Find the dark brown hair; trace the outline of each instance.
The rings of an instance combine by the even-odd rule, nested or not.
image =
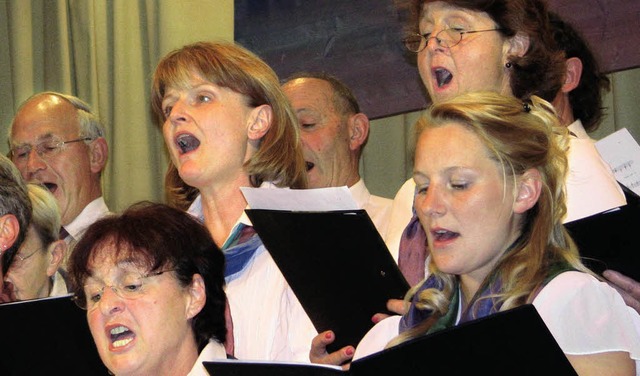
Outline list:
[[[100,250],[108,247],[114,258],[118,259],[127,258],[139,265],[148,268],[149,272],[172,269],[181,285],[185,287],[190,285],[195,274],[202,276],[206,290],[206,303],[202,310],[193,318],[191,324],[200,350],[213,338],[224,344],[226,334],[225,317],[226,296],[224,290],[224,256],[212,239],[207,229],[190,215],[180,210],[161,204],[146,202],[141,202],[131,206],[121,214],[110,215],[99,220],[90,226],[75,247],[70,258],[69,274],[73,291],[79,300],[85,299],[83,287],[86,279],[92,275],[92,264]]]

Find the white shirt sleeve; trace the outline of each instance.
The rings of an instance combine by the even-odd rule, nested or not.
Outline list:
[[[614,351],[624,351],[629,353],[631,358],[636,360],[636,367],[638,368],[640,356],[640,315],[625,304],[620,294],[608,285],[585,273],[570,271],[561,274],[548,283],[540,292],[533,302],[540,315],[561,348],[566,354],[577,355],[593,354]]]

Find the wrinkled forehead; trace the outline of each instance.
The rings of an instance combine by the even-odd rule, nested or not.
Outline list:
[[[90,255],[87,262],[87,269],[90,275],[106,275],[115,269],[119,269],[131,271],[147,271],[154,262],[147,259],[147,253],[143,250],[135,248],[128,244],[121,241],[117,243],[112,237],[96,244],[91,248]]]

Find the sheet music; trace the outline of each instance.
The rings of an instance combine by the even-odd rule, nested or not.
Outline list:
[[[349,190],[345,185],[341,187],[335,187],[311,189],[266,189],[243,187],[240,188],[246,199],[251,209],[285,210],[292,211],[325,211],[348,210],[357,210],[359,208]]]
[[[596,147],[603,158],[611,167],[617,180],[636,193],[640,195],[640,146],[626,128],[623,128],[596,142]]]

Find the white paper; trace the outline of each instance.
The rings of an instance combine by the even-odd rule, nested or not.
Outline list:
[[[623,128],[596,142],[596,147],[603,158],[610,166],[617,180],[636,193],[640,195],[640,146],[626,128]]]
[[[345,186],[341,187],[337,187],[310,189],[271,189],[243,187],[240,188],[246,199],[251,209],[285,210],[294,211],[326,211],[349,210],[359,209],[348,188]]]

